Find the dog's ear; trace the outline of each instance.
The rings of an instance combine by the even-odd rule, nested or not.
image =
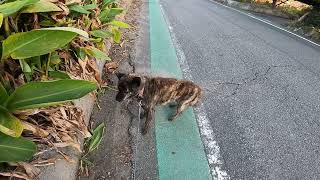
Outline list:
[[[122,79],[120,78],[122,77],[126,74],[117,72],[116,75],[118,78],[118,79]]]
[[[139,88],[141,84],[141,77],[133,77],[132,81],[131,81],[133,89],[134,88]]]

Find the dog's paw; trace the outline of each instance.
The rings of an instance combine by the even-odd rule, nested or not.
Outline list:
[[[169,117],[168,120],[169,121],[173,121],[175,119],[173,117]]]

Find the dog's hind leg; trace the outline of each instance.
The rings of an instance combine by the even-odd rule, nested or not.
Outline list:
[[[199,90],[197,90],[195,89],[190,97],[187,97],[186,99],[176,102],[178,103],[177,108],[177,110],[175,114],[168,119],[169,121],[173,121],[174,120],[185,110],[190,106],[193,106],[197,104],[198,102],[199,104],[199,99],[202,95],[202,93],[201,89]]]
[[[180,102],[177,106],[177,109],[175,114],[168,118],[170,119],[167,120],[171,121],[175,120],[182,112],[186,110],[189,105],[189,103],[185,102],[181,103]]]

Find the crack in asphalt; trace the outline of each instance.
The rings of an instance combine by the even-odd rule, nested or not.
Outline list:
[[[291,65],[270,65],[272,66],[268,66],[268,67],[265,71],[265,72],[261,74],[257,72],[254,73],[254,77],[251,80],[247,81],[250,77],[245,78],[244,77],[240,83],[232,82],[218,82],[217,85],[232,85],[236,86],[235,88],[230,95],[225,96],[222,98],[228,98],[237,94],[242,87],[247,86],[247,85],[260,79],[266,79],[268,78],[266,76],[270,73],[272,69],[279,68],[287,68],[294,67]]]

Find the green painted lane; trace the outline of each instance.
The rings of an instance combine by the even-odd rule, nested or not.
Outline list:
[[[157,154],[159,177],[160,180],[202,180],[211,179],[211,177],[208,164],[200,136],[193,110],[190,108],[185,112],[174,122],[169,122],[168,118],[173,112],[175,110],[168,107],[163,108],[157,108],[155,118],[156,143],[157,149]],[[151,67],[152,74],[161,74],[165,73],[178,78],[182,78],[182,73],[178,63],[175,49],[166,23],[161,11],[159,3],[157,0],[149,0],[150,35]]]
[[[175,77],[182,78],[182,74],[177,60],[175,48],[174,48],[169,31],[161,12],[159,4],[157,0],[151,0],[149,1],[150,35],[150,39],[151,69],[153,73],[166,73]]]

